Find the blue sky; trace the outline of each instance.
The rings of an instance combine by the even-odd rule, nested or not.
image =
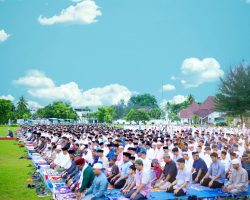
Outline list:
[[[164,86],[163,99],[181,101],[189,94],[193,94],[198,101],[202,101],[209,95],[214,95],[216,91],[219,77],[223,76],[230,66],[235,66],[243,60],[250,61],[250,3],[246,0],[150,0],[98,0],[94,1],[88,0],[79,1],[61,0],[0,0],[0,62],[1,74],[0,97],[17,100],[22,94],[34,105],[44,105],[56,99],[61,99],[69,102],[75,106],[99,106],[117,103],[121,98],[126,100],[133,94],[148,92],[156,96],[160,103],[162,99],[162,83]]]

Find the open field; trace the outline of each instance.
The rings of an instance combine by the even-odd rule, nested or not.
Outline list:
[[[18,146],[16,141],[0,141],[0,200],[28,200],[39,199],[36,194],[35,189],[28,189],[26,184],[31,183],[27,180],[31,177],[28,173],[33,171],[32,167],[28,167],[26,166],[32,163],[30,160],[24,159],[19,159],[20,156],[26,155],[25,148],[21,148]],[[4,127],[0,126],[0,136],[6,135],[8,127]],[[11,127],[13,131],[19,128],[17,127]],[[52,198],[41,198],[47,200]]]
[[[10,126],[0,125],[0,136],[6,136],[8,133],[8,128],[10,128],[13,132],[14,136],[16,136],[16,130],[20,129],[19,128],[19,126],[13,126],[15,127]]]

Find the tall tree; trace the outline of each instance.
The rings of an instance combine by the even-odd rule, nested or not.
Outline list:
[[[30,109],[29,111],[27,100],[22,96],[21,96],[18,101],[17,104],[16,112],[18,117],[21,118],[29,118],[31,114]]]
[[[77,119],[77,115],[76,113],[70,105],[70,104],[62,102],[63,101],[56,101],[54,102],[44,107],[45,108],[38,109],[36,115],[41,118],[55,118],[68,119],[72,119],[76,120]]]
[[[158,108],[157,100],[156,100],[155,96],[148,94],[143,94],[139,95],[136,95],[131,97],[128,103],[128,107],[131,108],[137,109],[138,108],[147,107],[151,109],[156,108]]]
[[[215,103],[215,107],[217,111],[225,112],[226,113],[231,116],[239,116],[241,120],[241,126],[243,123],[243,117],[247,115],[249,113],[250,109],[250,65],[246,66],[243,66],[243,64],[240,64],[233,69],[233,68],[230,69],[224,78],[220,78],[220,84],[218,89],[218,93],[216,94]]]
[[[150,117],[148,112],[144,110],[140,109],[131,109],[127,115],[126,115],[125,119],[128,121],[136,121],[134,122],[139,123],[141,121],[145,123],[146,121],[150,120]]]
[[[193,95],[189,94],[186,100],[181,103],[176,104],[174,103],[167,102],[167,103],[165,107],[165,109],[168,115],[168,118],[171,119],[169,120],[173,122],[177,121],[180,121],[180,118],[178,116],[179,112],[183,109],[187,108],[195,99],[194,99]]]
[[[105,123],[110,123],[115,119],[116,115],[114,107],[110,106],[105,106],[107,107],[102,107],[98,108],[98,110],[95,114],[95,115],[97,118],[99,123],[102,123],[107,122]]]
[[[160,119],[163,113],[163,111],[159,108],[156,108],[149,110],[148,113],[151,119]]]
[[[116,119],[122,119],[126,114],[128,109],[126,104],[124,100],[122,100],[124,99],[120,100],[118,104],[113,106],[114,110],[115,108],[116,115]]]
[[[16,119],[15,112],[15,107],[14,105],[10,100],[0,99],[0,124],[4,124],[8,123],[8,120],[11,119],[13,120]]]

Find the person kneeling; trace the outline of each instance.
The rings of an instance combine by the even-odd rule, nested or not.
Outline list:
[[[141,159],[137,159],[135,162],[135,166],[137,170],[135,176],[135,180],[133,184],[132,185],[134,188],[125,195],[125,197],[130,199],[131,200],[141,200],[149,198],[151,189],[150,171],[143,169],[143,162]]]
[[[121,190],[120,190],[123,194],[127,194],[132,188],[134,186],[133,184],[135,180],[135,176],[136,170],[135,165],[132,165],[128,168],[130,169],[129,174],[129,175],[128,179],[127,179],[125,184]]]
[[[192,177],[191,172],[188,171],[185,167],[185,160],[182,158],[181,158],[177,160],[178,170],[176,178],[176,180],[167,187],[167,192],[174,193],[176,197],[177,196],[185,196],[186,194],[187,188],[191,182],[192,181]]]
[[[107,191],[108,185],[108,181],[104,173],[102,173],[102,168],[103,168],[101,163],[95,163],[93,167],[94,174],[96,175],[91,186],[90,187],[86,192],[84,197],[83,200],[101,200],[105,199],[105,192]]]
[[[240,162],[239,159],[234,159],[233,161],[232,159],[233,170],[228,183],[222,189],[223,192],[230,193],[234,194],[247,191],[248,189],[248,175],[247,171],[240,166]]]
[[[207,173],[200,182],[202,186],[207,186],[211,188],[220,188],[223,186],[225,177],[225,167],[218,159],[218,154],[214,152],[213,154],[212,152],[210,156],[212,160],[212,163],[209,168]]]

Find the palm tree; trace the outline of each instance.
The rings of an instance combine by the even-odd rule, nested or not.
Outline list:
[[[17,104],[17,115],[18,113],[19,117],[23,117],[24,115],[27,116],[27,114],[30,115],[30,110],[28,108],[28,104],[26,99],[22,96],[19,98],[19,100]]]

